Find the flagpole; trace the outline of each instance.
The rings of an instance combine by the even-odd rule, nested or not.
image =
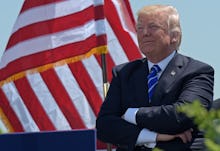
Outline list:
[[[101,54],[101,63],[102,69],[103,83],[103,87],[104,99],[106,96],[108,91],[109,85],[107,78],[107,74],[106,63],[106,54],[102,53],[104,54]],[[108,143],[107,144],[107,151],[112,151],[112,145]]]
[[[103,83],[104,97],[106,97],[109,85],[107,78],[107,74],[106,63],[106,54],[101,54],[101,63],[102,69]]]

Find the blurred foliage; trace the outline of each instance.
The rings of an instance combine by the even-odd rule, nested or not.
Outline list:
[[[220,110],[216,110],[212,109],[209,111],[208,111],[203,107],[199,101],[193,101],[195,102],[191,104],[187,104],[178,108],[179,111],[184,113],[189,117],[193,118],[194,122],[198,125],[198,127],[200,130],[205,132],[205,145],[206,145],[208,150],[211,151],[220,151]]]
[[[155,148],[151,151],[162,151],[162,150],[158,148]]]
[[[153,151],[162,151],[162,150],[158,148],[154,148]]]

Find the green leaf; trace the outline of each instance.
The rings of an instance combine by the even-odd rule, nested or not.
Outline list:
[[[220,111],[218,110],[213,110],[207,111],[204,107],[203,108],[201,104],[198,100],[196,101],[192,102],[194,103],[184,105],[177,108],[178,111],[184,113],[189,117],[193,119],[195,124],[197,124],[199,129],[205,132],[205,144],[207,147],[209,151],[220,151],[220,145],[217,144],[220,144]]]

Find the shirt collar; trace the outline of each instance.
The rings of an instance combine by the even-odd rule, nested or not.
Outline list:
[[[174,56],[176,52],[177,51],[173,51],[171,54],[161,61],[156,64],[161,68],[161,74],[163,72],[168,64]],[[155,63],[153,63],[148,60],[148,64],[149,72],[150,70],[154,64]]]

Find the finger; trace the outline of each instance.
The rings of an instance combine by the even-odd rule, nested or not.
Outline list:
[[[187,130],[189,131],[185,131],[184,133],[187,140],[189,143],[192,139],[192,135],[191,130]]]
[[[184,133],[180,133],[182,134],[178,134],[178,137],[184,142],[182,143],[187,143],[187,139]]]

